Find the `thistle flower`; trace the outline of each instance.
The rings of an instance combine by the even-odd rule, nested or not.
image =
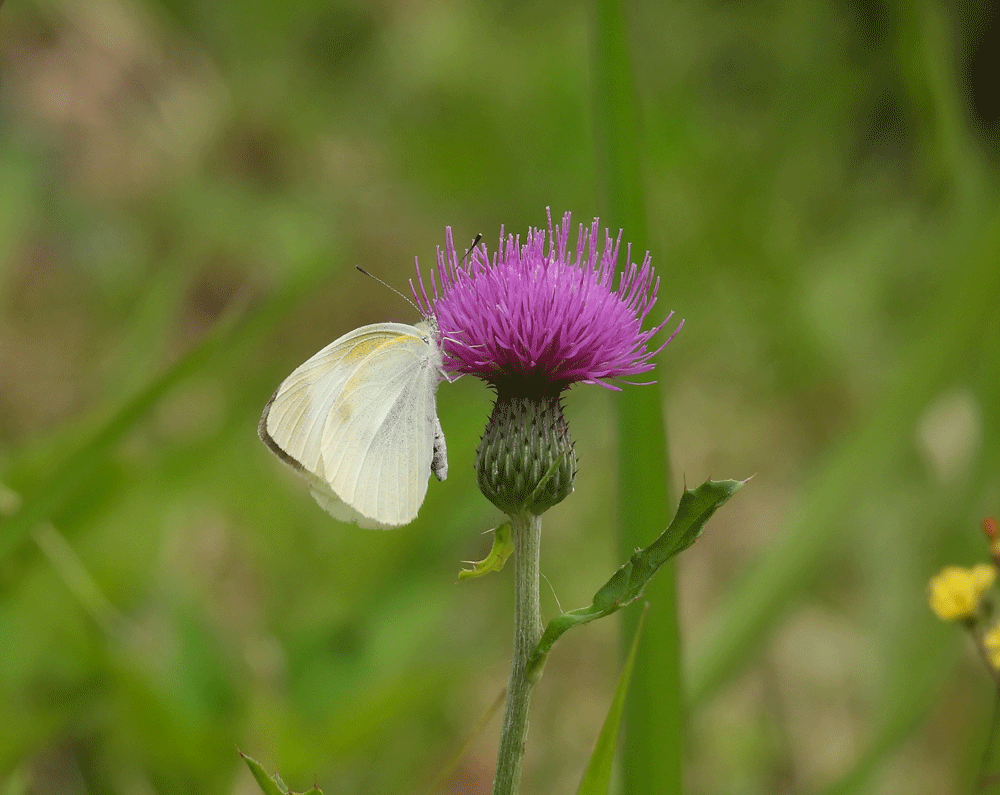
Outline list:
[[[622,232],[614,239],[605,231],[602,247],[597,218],[588,229],[580,225],[574,254],[569,248],[571,215],[566,212],[558,229],[548,215],[548,230],[530,229],[523,245],[519,236],[500,234],[498,249],[491,259],[484,244],[460,260],[449,227],[443,253],[439,248],[429,296],[418,267],[418,286],[412,288],[422,312],[437,319],[446,372],[474,375],[487,381],[497,392],[497,403],[476,457],[479,483],[485,495],[506,513],[523,508],[538,515],[571,493],[577,462],[562,409],[561,394],[573,383],[595,384],[619,391],[618,381],[651,371],[653,358],[677,333],[655,348],[650,344],[674,314],[644,332],[641,327],[655,304],[658,287],[648,252],[639,266],[631,261],[631,245],[626,246],[624,267],[617,269]]]
[[[446,251],[438,251],[436,274],[432,272],[432,299],[427,296],[418,267],[419,290],[413,292],[424,314],[435,316],[440,330],[447,372],[479,376],[502,391],[509,388],[517,392],[557,395],[574,382],[593,383],[615,390],[620,388],[611,381],[652,371],[652,359],[674,336],[652,351],[648,344],[673,316],[672,312],[658,325],[644,332],[641,326],[655,303],[658,284],[647,252],[640,267],[631,262],[631,245],[626,246],[625,266],[613,288],[622,233],[614,240],[606,231],[602,253],[599,249],[598,218],[593,221],[589,233],[580,225],[574,258],[568,251],[571,214],[566,213],[558,230],[554,229],[550,213],[548,231],[530,229],[525,243],[501,230],[498,250],[490,261],[485,244],[471,250],[468,264],[460,263],[449,228],[446,232]]]

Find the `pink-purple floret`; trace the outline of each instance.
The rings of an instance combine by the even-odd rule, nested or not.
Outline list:
[[[654,369],[652,358],[672,339],[684,322],[658,347],[650,351],[649,341],[664,328],[674,312],[653,328],[642,332],[642,324],[655,303],[658,283],[647,252],[640,267],[631,262],[631,245],[626,246],[626,269],[619,275],[617,289],[613,285],[622,232],[613,241],[606,230],[603,253],[598,253],[598,218],[593,221],[588,235],[580,224],[575,260],[566,255],[572,215],[566,213],[558,230],[554,230],[550,212],[548,230],[530,229],[524,246],[513,234],[505,239],[501,228],[499,250],[490,261],[486,245],[477,246],[461,262],[448,227],[445,252],[438,250],[436,269],[431,269],[431,299],[417,267],[417,285],[410,284],[422,313],[436,317],[446,372],[475,375],[492,383],[525,379],[563,387],[575,382],[592,383],[616,390],[620,388],[607,380],[639,375]]]

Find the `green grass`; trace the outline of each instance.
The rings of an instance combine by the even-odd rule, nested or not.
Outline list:
[[[627,693],[621,761],[623,790],[634,795],[681,793],[683,789],[685,715],[681,668],[681,648],[675,561],[668,562],[644,593],[651,605],[647,642],[635,658],[635,686]],[[643,177],[645,159],[639,131],[640,105],[630,48],[624,5],[614,0],[599,0],[594,6],[591,50],[593,54],[592,101],[602,211],[608,224],[618,223],[629,230],[628,242],[640,252],[648,249],[647,200]],[[618,550],[622,562],[657,536],[671,521],[670,467],[664,417],[662,384],[658,382],[617,395],[619,490]],[[623,615],[622,654],[627,655],[626,638],[639,633],[639,618],[634,610]]]
[[[299,363],[341,333],[367,322],[417,319],[409,306],[353,269],[356,262],[404,290],[415,254],[427,267],[449,224],[459,240],[544,224],[546,206],[585,222],[599,211],[651,254],[662,284],[656,314],[674,308],[687,325],[661,357],[657,372],[673,473],[669,487],[755,475],[676,565],[689,720],[683,755],[687,793],[967,792],[981,753],[992,688],[961,632],[936,620],[925,606],[925,582],[941,565],[985,560],[978,521],[1000,511],[999,219],[995,147],[975,130],[959,68],[981,27],[971,10],[951,17],[929,2],[896,7],[872,18],[846,4],[628,3],[624,38],[635,86],[635,119],[600,105],[590,4],[231,3],[185,0],[114,5],[58,1],[3,5],[0,21],[0,305],[0,703],[0,793],[251,793],[253,784],[237,746],[298,791],[424,793],[506,682],[512,609],[510,571],[456,585],[460,561],[484,558],[498,517],[476,490],[472,462],[491,396],[470,378],[440,387],[439,410],[452,454],[449,481],[432,485],[417,523],[382,534],[333,523],[255,437],[257,418],[272,389]],[[545,617],[585,603],[620,562],[617,411],[656,393],[638,386],[619,396],[580,386],[566,400],[581,467],[575,494],[547,515],[541,565],[554,590],[542,595]],[[579,785],[620,671],[618,626],[598,621],[559,640],[534,699],[523,792],[570,793]],[[499,727],[494,721],[473,744],[442,792],[488,792]],[[601,135],[609,128],[633,130],[613,164]],[[608,174],[640,191],[616,210]],[[652,614],[642,648],[656,641]]]

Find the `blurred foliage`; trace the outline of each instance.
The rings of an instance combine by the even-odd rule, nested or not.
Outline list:
[[[490,394],[468,378],[440,389],[439,408],[453,460],[448,483],[432,485],[417,523],[382,534],[333,523],[255,438],[258,413],[281,378],[331,339],[364,322],[416,319],[410,307],[352,269],[356,262],[403,288],[416,254],[426,268],[448,224],[460,238],[543,224],[546,205],[586,222],[598,204],[588,77],[590,6],[580,3],[209,2],[202,0],[40,0],[2,6],[0,25],[0,511],[12,518],[0,526],[0,791],[7,793],[252,793],[237,745],[300,791],[317,782],[326,793],[422,793],[505,682],[511,617],[509,572],[455,586],[457,562],[485,557],[497,516],[476,490],[471,465]],[[678,566],[693,704],[689,754],[690,792],[947,792],[967,788],[981,752],[991,687],[964,639],[926,610],[925,581],[945,563],[970,565],[987,557],[977,526],[983,515],[1000,512],[1000,411],[997,24],[990,4],[647,2],[627,6],[642,113],[650,237],[663,308],[688,320],[660,367],[676,478],[756,477]],[[617,666],[615,629],[601,622],[566,637],[552,655],[534,703],[525,792],[572,792],[610,703]],[[582,604],[615,566],[612,395],[584,386],[567,396],[581,467],[576,494],[548,516],[542,568],[563,605]],[[499,726],[489,726],[442,792],[488,792]]]

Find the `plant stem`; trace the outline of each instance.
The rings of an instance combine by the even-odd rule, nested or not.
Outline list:
[[[525,513],[510,516],[513,528],[515,575],[515,616],[514,645],[493,791],[493,795],[516,795],[519,787],[521,768],[528,728],[528,712],[532,688],[542,672],[539,668],[529,680],[526,670],[528,659],[540,639],[543,630],[539,603],[539,568],[541,517]]]

